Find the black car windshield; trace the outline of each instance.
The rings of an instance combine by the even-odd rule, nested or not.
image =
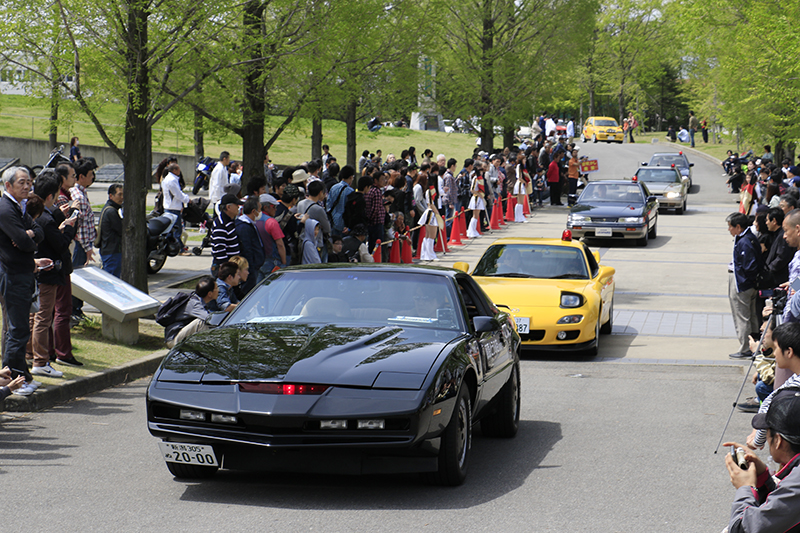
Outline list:
[[[661,169],[654,168],[650,169],[640,169],[637,173],[638,180],[648,183],[674,183],[672,182],[680,183],[681,179],[679,175],[671,168],[663,168]]]
[[[618,127],[618,122],[617,124],[616,120],[610,119],[604,119],[600,120],[596,120],[595,123],[596,126],[609,127]]]
[[[676,154],[674,155],[656,155],[651,158],[649,165],[652,166],[670,166],[674,164],[675,166],[680,168],[683,167],[688,168],[688,164],[685,158],[681,155]]]
[[[529,244],[491,245],[484,254],[473,272],[473,276],[558,279],[589,279],[588,271],[583,252],[579,249],[567,246]]]
[[[644,202],[641,191],[638,185],[634,183],[612,183],[594,182],[588,184],[585,188],[579,199],[579,203],[612,202],[620,202],[630,204],[643,204]]]
[[[438,275],[405,273],[391,270],[371,271],[347,268],[337,269],[281,271],[256,288],[231,314],[225,325],[246,324],[306,323],[393,325],[453,330],[463,330],[465,326],[461,318],[460,305],[454,305],[458,300],[448,279]]]

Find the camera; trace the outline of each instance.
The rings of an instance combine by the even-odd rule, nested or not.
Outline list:
[[[740,447],[738,448],[732,445],[731,448],[731,456],[736,464],[743,470],[748,470],[748,464],[745,459],[745,453],[744,449]]]

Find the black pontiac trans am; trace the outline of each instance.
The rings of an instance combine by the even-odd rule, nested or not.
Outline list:
[[[277,271],[260,284],[230,315],[215,314],[210,317],[211,330],[196,334],[172,349],[154,376],[147,391],[148,429],[158,439],[160,451],[172,475],[183,478],[202,478],[224,469],[367,474],[420,472],[429,483],[458,486],[466,477],[474,422],[479,421],[484,435],[509,438],[517,434],[520,401],[519,340],[511,315],[497,309],[470,276],[452,269],[383,265],[332,265],[314,268],[300,267]]]

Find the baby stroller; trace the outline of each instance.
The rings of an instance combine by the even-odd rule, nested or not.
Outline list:
[[[201,245],[193,247],[192,253],[197,256],[201,255],[203,249],[211,246],[211,234],[213,217],[206,212],[210,203],[209,199],[202,197],[196,197],[189,202],[182,212],[182,217],[185,224],[206,229],[206,234],[203,239]]]

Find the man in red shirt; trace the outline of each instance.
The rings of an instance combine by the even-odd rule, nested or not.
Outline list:
[[[256,274],[256,284],[264,278],[276,267],[283,267],[287,266],[286,250],[284,243],[284,234],[281,229],[279,224],[274,218],[279,202],[275,197],[269,194],[262,194],[259,199],[262,207],[262,215],[255,222],[256,229],[261,239],[264,249],[266,259],[262,267]]]
[[[550,188],[550,205],[559,206],[565,205],[561,202],[561,192],[560,175],[558,163],[559,156],[563,156],[563,153],[560,153],[556,156],[554,156],[548,167],[546,175],[548,184]]]

